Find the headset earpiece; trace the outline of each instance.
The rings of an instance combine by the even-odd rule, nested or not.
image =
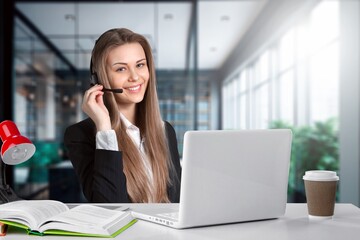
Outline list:
[[[95,72],[91,74],[90,79],[90,83],[95,85],[98,84],[99,84],[99,80],[96,72]]]
[[[95,84],[99,84],[99,79],[97,73],[93,71],[92,63],[92,59],[91,57],[90,64],[90,74],[91,72],[90,79],[90,84],[97,85]]]

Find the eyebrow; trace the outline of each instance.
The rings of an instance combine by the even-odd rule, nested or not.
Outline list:
[[[116,62],[113,64],[111,65],[114,66],[118,64],[125,65],[127,65],[127,63],[121,62]],[[144,59],[141,59],[135,62],[137,63],[141,62],[145,60],[146,62],[146,58],[142,58]]]

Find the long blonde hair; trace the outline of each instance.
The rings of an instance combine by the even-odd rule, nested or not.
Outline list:
[[[106,87],[110,87],[109,79],[106,73],[106,60],[109,53],[115,47],[128,43],[139,43],[144,50],[149,71],[149,82],[144,97],[143,101],[137,104],[136,109],[135,125],[140,129],[141,137],[145,137],[144,145],[147,156],[151,164],[153,174],[154,194],[152,194],[151,185],[147,176],[146,172],[140,152],[126,132],[126,128],[124,124],[120,119],[118,107],[113,93],[104,95],[104,102],[109,111],[110,116],[113,129],[116,131],[119,148],[122,152],[124,171],[127,180],[126,184],[129,197],[132,202],[149,202],[151,198],[156,202],[169,202],[167,191],[167,186],[171,184],[169,173],[169,169],[173,168],[170,159],[168,144],[166,139],[164,126],[161,117],[157,96],[155,70],[151,48],[145,37],[141,35],[124,28],[118,28],[109,30],[102,34],[96,43],[92,53],[92,68],[98,75],[100,84],[102,84]]]

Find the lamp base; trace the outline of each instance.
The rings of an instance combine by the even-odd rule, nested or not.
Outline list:
[[[22,199],[18,197],[9,185],[0,185],[0,204],[1,204],[14,201],[20,200]]]

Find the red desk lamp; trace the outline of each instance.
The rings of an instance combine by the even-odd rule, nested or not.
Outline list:
[[[0,168],[1,172],[0,181],[0,203],[10,202],[19,199],[10,187],[6,182],[6,177],[5,164],[12,165],[19,164],[26,161],[32,157],[35,152],[35,147],[29,139],[21,135],[15,123],[8,120],[6,120],[0,123],[0,137],[3,143],[1,149],[1,155]]]

